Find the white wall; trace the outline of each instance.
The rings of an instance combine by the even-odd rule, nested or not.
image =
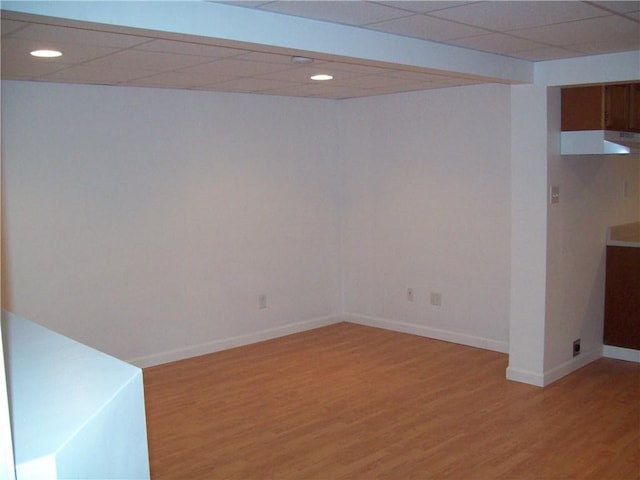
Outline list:
[[[313,100],[151,89],[14,82],[2,82],[3,96],[4,300],[6,309],[122,359],[133,359],[144,365],[295,330],[294,324],[310,321],[299,328],[311,326],[340,311],[339,264],[339,204],[333,102]],[[267,294],[268,309],[258,310],[258,295]]]
[[[345,160],[346,199],[344,236],[345,310],[356,321],[503,351],[507,350],[509,315],[510,215],[510,195],[509,86],[485,85],[354,100],[341,104],[345,135],[341,140],[341,155]],[[430,292],[442,293],[442,305],[437,307],[430,304]],[[414,302],[407,301],[407,288],[414,289]]]
[[[5,82],[3,88],[5,179],[5,308],[116,356],[145,365],[258,339],[266,332],[285,333],[297,322],[323,323],[342,311],[359,316],[356,320],[382,320],[386,326],[503,351],[507,351],[509,303],[510,171],[509,159],[509,87],[491,85],[397,95],[341,102],[177,91]],[[442,307],[429,305],[430,291],[442,293]],[[267,293],[269,308],[258,310],[258,294]],[[414,288],[415,301],[406,301],[406,288]]]
[[[547,87],[528,85],[518,85],[511,88],[511,164],[512,170],[511,193],[511,266],[509,350],[509,365],[506,378],[537,385],[543,384],[546,277],[547,153],[548,134],[547,127]]]
[[[639,215],[637,163],[585,173],[588,163],[547,159],[547,131],[557,143],[553,100],[547,105],[547,87],[484,85],[351,100],[345,102],[163,90],[3,82],[4,230],[4,307],[116,356],[147,365],[321,325],[342,318],[510,353],[511,378],[544,385],[546,372],[562,372],[567,359],[567,340],[579,335],[587,352],[597,347],[601,319],[597,321],[599,272],[582,291],[562,300],[561,293],[600,268],[600,256],[590,257],[591,266],[573,276],[580,254],[559,260],[587,221],[592,239],[604,234],[602,227]],[[568,182],[561,195],[586,196],[549,212],[550,235],[547,246],[547,181]],[[621,191],[621,175],[629,176],[629,206],[621,216],[618,203],[609,203],[609,191]],[[428,295],[434,291],[442,294],[442,307],[431,306]],[[597,219],[584,213],[583,202],[601,209]],[[266,292],[269,308],[259,311],[257,297]],[[414,302],[407,301],[406,288],[414,289]],[[565,323],[569,308],[578,316]],[[594,181],[577,182],[589,174]]]
[[[7,388],[4,349],[4,333],[0,324],[0,480],[15,480],[15,472],[13,456],[13,441],[11,431],[8,395]],[[0,153],[0,213],[2,210],[2,199],[1,176],[2,169],[1,165],[2,157]],[[1,304],[2,284],[2,279],[0,274],[0,302]],[[1,269],[2,259],[0,255],[0,271]],[[2,124],[0,109],[0,125]],[[0,90],[0,106],[1,104],[1,92]],[[0,244],[2,243],[0,235]]]
[[[13,453],[13,441],[11,432],[11,428],[9,404],[7,388],[5,363],[4,344],[4,333],[0,324],[0,480],[15,480],[15,475]]]
[[[7,364],[17,480],[74,479],[149,479],[149,469],[142,370],[134,367],[19,317],[2,312],[2,325],[6,332]]]
[[[545,334],[545,370],[553,377],[553,369],[561,371],[563,366],[572,361],[572,341],[581,338],[581,357],[600,357],[602,348],[605,280],[606,234],[607,227],[640,220],[638,175],[640,170],[640,158],[636,155],[586,155],[582,156],[551,156],[549,163],[549,184],[560,186],[560,203],[549,206],[548,214],[547,307]],[[623,184],[626,180],[628,187],[627,196],[623,196]]]
[[[546,385],[602,355],[605,265],[604,261],[606,228],[612,225],[634,221],[640,217],[640,194],[638,189],[640,162],[639,156],[559,156],[560,111],[561,107],[559,86],[608,82],[640,81],[640,51],[619,53],[536,63],[536,83],[554,87],[548,89],[547,129],[549,133],[548,162],[548,185],[560,185],[560,204],[548,205],[546,231],[547,267],[544,330],[544,360],[542,384]],[[572,357],[572,341],[581,338],[581,355]],[[628,180],[628,197],[622,197],[622,182]],[[531,233],[539,235],[542,230],[535,226]]]

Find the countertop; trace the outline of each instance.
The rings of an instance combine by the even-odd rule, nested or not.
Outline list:
[[[607,246],[614,246],[633,247],[640,248],[640,221],[638,222],[612,226],[607,229]]]

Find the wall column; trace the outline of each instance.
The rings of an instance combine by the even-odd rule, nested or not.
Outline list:
[[[545,315],[547,234],[547,86],[525,85],[512,86],[511,99],[511,272],[509,327],[509,364],[506,374],[508,379],[540,386],[544,384]]]

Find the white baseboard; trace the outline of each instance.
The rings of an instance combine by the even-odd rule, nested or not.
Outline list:
[[[286,325],[239,336],[227,338],[206,343],[173,350],[147,356],[130,359],[126,361],[140,368],[145,368],[193,357],[216,352],[280,337],[326,326],[343,321],[342,315],[332,315],[330,316],[317,318],[293,324]]]
[[[537,372],[524,370],[512,367],[508,367],[506,371],[506,379],[541,387],[545,387],[594,361],[602,357],[602,349],[598,347],[589,351],[584,352],[568,361],[558,366],[543,372]]]
[[[403,333],[407,333],[430,338],[503,353],[508,353],[508,342],[499,341],[482,337],[476,336],[425,326],[368,316],[355,314],[346,314],[342,316],[342,321],[390,330]]]
[[[592,362],[602,357],[602,348],[598,347],[591,350],[582,352],[577,356],[562,364],[549,370],[544,372],[544,387],[583,367]]]
[[[515,382],[526,383],[540,387],[545,387],[576,371],[594,361],[602,357],[602,348],[596,348],[587,352],[583,352],[579,355],[564,363],[544,372],[535,372],[512,367],[507,367],[507,380],[512,380]]]
[[[509,380],[532,385],[534,386],[543,387],[544,385],[544,375],[536,372],[525,370],[520,369],[509,366],[506,370],[506,378]]]
[[[620,347],[612,346],[608,345],[604,345],[603,350],[603,355],[604,357],[640,363],[640,350],[637,350]]]

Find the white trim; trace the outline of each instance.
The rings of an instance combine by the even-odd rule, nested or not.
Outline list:
[[[206,343],[182,348],[147,356],[130,359],[125,361],[140,368],[145,368],[184,359],[216,352],[263,341],[318,328],[341,322],[343,318],[337,314],[305,321],[234,337],[227,338]]]
[[[544,385],[544,376],[540,374],[530,371],[520,369],[512,367],[508,367],[506,370],[506,378],[509,380],[532,385],[534,386],[543,387]]]
[[[602,347],[597,347],[597,348],[587,351],[581,353],[577,356],[568,361],[549,370],[544,372],[543,382],[543,386],[547,386],[571,373],[602,357]]]
[[[560,365],[542,373],[537,373],[533,371],[524,370],[512,367],[508,367],[506,371],[506,379],[541,387],[545,387],[555,382],[579,369],[596,360],[602,357],[602,349],[598,347],[594,349],[583,353]]]
[[[612,346],[608,345],[604,345],[603,350],[603,357],[610,358],[627,361],[638,363],[640,363],[640,350],[637,350],[620,347]]]
[[[475,336],[463,333],[446,330],[420,325],[411,324],[403,322],[356,314],[345,314],[342,318],[347,322],[385,329],[403,333],[407,333],[430,338],[503,353],[508,353],[508,343],[483,337]]]

